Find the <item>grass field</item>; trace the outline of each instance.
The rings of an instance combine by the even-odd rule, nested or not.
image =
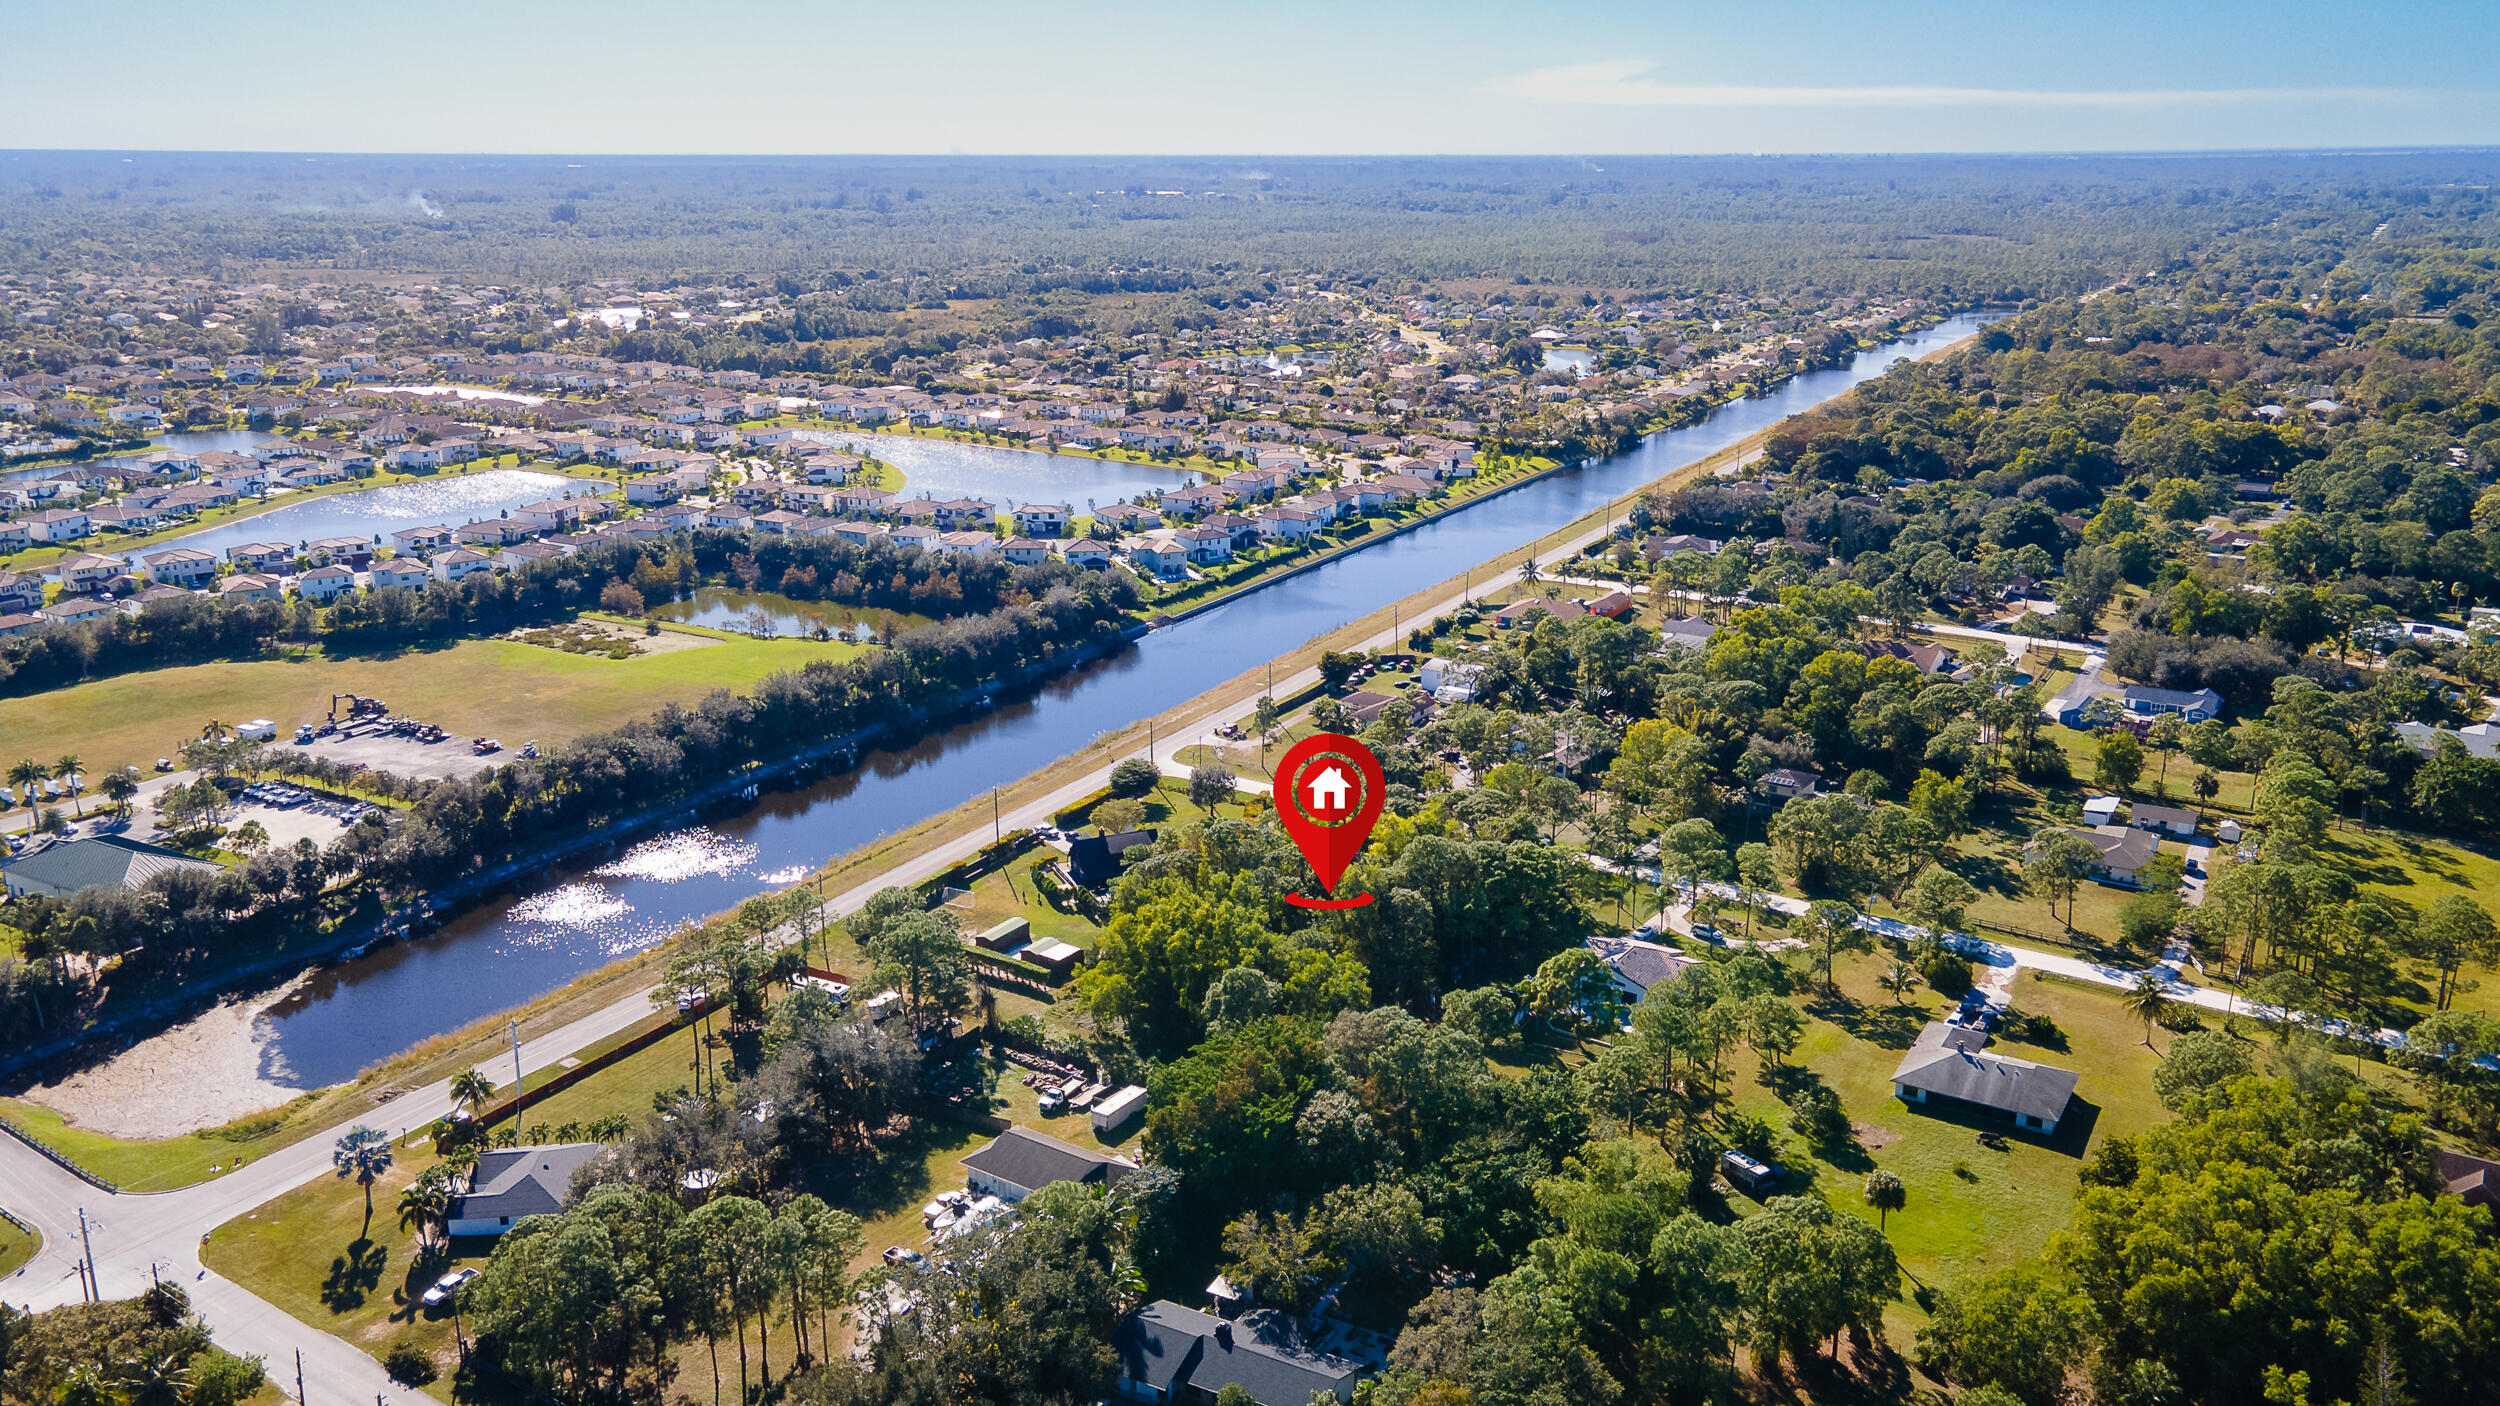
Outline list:
[[[1879,1219],[1862,1197],[1863,1178],[1877,1166],[1895,1171],[1908,1187],[1908,1202],[1885,1226],[1903,1265],[1910,1302],[1892,1311],[1893,1327],[1903,1333],[1923,1317],[1926,1292],[2029,1256],[2070,1219],[2082,1159],[2092,1146],[2114,1134],[2135,1134],[2168,1118],[2150,1091],[2158,1056],[2142,1043],[2142,1026],[2122,1009],[2118,995],[2055,982],[2018,980],[2014,992],[2016,1010],[2051,1017],[2062,1035],[2053,1049],[2000,1038],[1992,1049],[2079,1072],[2076,1100],[2053,1139],[2013,1133],[2004,1124],[1955,1118],[1903,1104],[1891,1091],[1889,1077],[1923,1024],[1939,1015],[1946,1003],[1932,993],[1916,992],[1904,1009],[1874,983],[1885,955],[1863,953],[1835,967],[1843,1000],[1825,998],[1816,984],[1806,992],[1807,1033],[1790,1060],[1792,1068],[1836,1091],[1857,1129],[1851,1145],[1813,1152],[1788,1132],[1786,1164],[1800,1175],[1785,1191],[1811,1190],[1845,1213]],[[1750,1055],[1737,1057],[1736,1102],[1786,1133],[1787,1111]],[[2004,1149],[1977,1140],[1981,1131],[2004,1131]]]
[[[28,1262],[41,1248],[41,1238],[5,1219],[0,1219],[0,1278],[6,1278]]]
[[[281,736],[326,712],[332,692],[384,697],[395,711],[441,725],[456,735],[484,735],[552,744],[648,715],[667,702],[690,703],[718,688],[743,689],[773,672],[856,653],[862,645],[723,637],[714,644],[614,660],[503,640],[470,641],[387,656],[223,662],[121,675],[0,703],[0,735],[14,754],[51,758],[75,752],[94,772],[131,764],[145,769],[197,734],[205,720],[267,717],[279,722]]]
[[[0,1097],[0,1113],[40,1141],[126,1193],[161,1192],[190,1185],[242,1165],[237,1159],[253,1159],[284,1143],[211,1135],[214,1130],[168,1139],[126,1140],[75,1127],[52,1109],[21,1099]]]

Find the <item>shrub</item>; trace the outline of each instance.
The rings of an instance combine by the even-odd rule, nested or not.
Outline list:
[[[384,1370],[394,1380],[413,1387],[421,1387],[434,1381],[439,1373],[430,1355],[411,1343],[403,1340],[394,1344],[383,1359]]]
[[[1140,758],[1129,758],[1118,763],[1111,771],[1108,785],[1112,796],[1132,799],[1144,796],[1154,789],[1160,777],[1160,770],[1155,765]]]
[[[1921,967],[1921,975],[1931,989],[1946,997],[1958,999],[1972,988],[1973,976],[1970,962],[1959,953],[1941,950],[1928,957]]]

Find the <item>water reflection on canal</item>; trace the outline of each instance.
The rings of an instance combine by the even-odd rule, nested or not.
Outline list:
[[[1148,637],[1136,648],[1054,679],[971,720],[868,757],[854,770],[763,796],[695,827],[555,867],[519,890],[466,912],[436,934],[321,973],[271,1016],[270,1064],[304,1087],[337,1081],[411,1044],[535,996],[606,962],[654,943],[686,920],[725,908],[772,885],[793,882],[824,860],[953,807],[1075,750],[1100,733],[1181,703],[1228,677],[1399,597],[1556,529],[1649,481],[1849,389],[1902,356],[1924,355],[1974,330],[1979,319],[1965,317],[1858,358],[1848,367],[1802,375],[1766,396],[1725,406],[1703,423],[1655,436],[1635,453],[1562,473],[1411,532]]]

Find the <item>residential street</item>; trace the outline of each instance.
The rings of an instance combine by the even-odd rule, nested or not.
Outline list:
[[[184,1282],[221,1347],[266,1358],[272,1375],[292,1395],[293,1353],[305,1352],[306,1406],[365,1406],[369,1401],[417,1401],[422,1394],[391,1383],[373,1357],[320,1329],[298,1321],[239,1286],[203,1271],[197,1253],[207,1231],[330,1171],[330,1150],[349,1123],[307,1137],[219,1179],[172,1192],[148,1195],[111,1195],[81,1180],[13,1137],[0,1135],[0,1182],[7,1207],[39,1229],[45,1244],[32,1262],[0,1285],[0,1299],[37,1309],[78,1302],[79,1207],[97,1218],[90,1226],[100,1285],[106,1298],[134,1296],[149,1284],[151,1269]],[[522,1063],[531,1071],[541,1070],[650,1016],[647,989],[523,1044]],[[939,844],[824,905],[829,918],[851,912],[882,888],[926,879],[953,865],[966,845],[961,839]],[[452,1111],[446,1080],[401,1095],[365,1122],[402,1138]],[[1002,817],[1003,829],[1031,828],[1108,783],[1109,763]],[[1169,732],[1177,746],[1208,739],[1224,724],[1245,722],[1255,710],[1255,699],[1210,711]],[[1402,647],[1402,630],[1393,626],[1351,646],[1356,650]],[[1464,589],[1405,616],[1408,621],[1432,618],[1463,603]],[[1275,681],[1278,697],[1298,692],[1318,680],[1315,667]],[[1556,551],[1570,553],[1603,535],[1602,527],[1579,535]]]

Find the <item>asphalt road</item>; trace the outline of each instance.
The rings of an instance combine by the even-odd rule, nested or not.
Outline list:
[[[272,1379],[293,1396],[294,1353],[304,1353],[305,1406],[364,1406],[368,1401],[417,1402],[423,1393],[395,1385],[367,1353],[204,1269],[197,1254],[207,1231],[331,1172],[331,1148],[357,1122],[403,1136],[449,1114],[454,1106],[445,1080],[403,1094],[371,1115],[313,1135],[213,1181],[171,1192],[143,1195],[106,1194],[14,1138],[0,1134],[0,1202],[37,1228],[45,1242],[33,1261],[0,1285],[0,1299],[37,1310],[79,1301],[80,1210],[86,1210],[99,1284],[106,1299],[135,1296],[160,1274],[184,1285],[220,1347],[265,1358]],[[523,1042],[521,1063],[534,1073],[645,1020],[653,1010],[647,987],[547,1034]],[[882,888],[924,880],[952,866],[961,844],[941,843],[827,903],[828,917],[849,913]],[[1107,784],[1109,763],[1002,817],[1006,829],[1031,828]],[[1254,700],[1208,709],[1167,733],[1176,747],[1211,738],[1217,728],[1249,719]],[[1460,606],[1468,593],[1461,589],[1352,646],[1354,650],[1403,647],[1403,631]],[[1276,680],[1273,691],[1283,697],[1318,682],[1316,667]],[[1544,553],[1555,558],[1574,554],[1607,531],[1600,525]]]

